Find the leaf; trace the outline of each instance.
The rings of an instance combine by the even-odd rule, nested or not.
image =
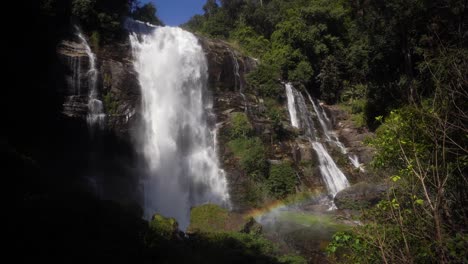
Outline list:
[[[401,177],[397,175],[393,176],[392,175],[391,180],[394,182],[396,182],[401,179]]]

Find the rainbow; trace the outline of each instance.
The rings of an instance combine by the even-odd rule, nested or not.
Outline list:
[[[310,192],[303,192],[305,193],[294,194],[296,195],[289,196],[285,199],[281,200],[276,200],[266,204],[265,207],[252,209],[246,213],[246,216],[249,217],[257,218],[267,214],[275,210],[283,207],[287,207],[292,205],[296,205],[312,199],[317,197],[322,194],[319,192],[312,193]]]

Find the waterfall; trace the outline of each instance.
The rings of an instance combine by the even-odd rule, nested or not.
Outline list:
[[[342,171],[338,167],[326,149],[316,136],[312,116],[306,105],[303,95],[298,91],[289,83],[286,83],[286,93],[288,101],[288,109],[291,116],[294,115],[290,113],[299,114],[297,116],[301,123],[300,128],[304,129],[304,133],[309,140],[314,150],[317,154],[319,162],[319,168],[329,194],[334,197],[338,192],[347,187],[349,187],[349,183]],[[292,116],[291,117],[291,122],[293,126],[297,127],[298,122],[294,125]],[[323,120],[319,121],[321,124],[326,125]]]
[[[332,124],[326,113],[321,105],[317,104],[307,91],[306,91],[308,98],[311,103],[316,114],[322,129],[324,135],[328,141],[334,143],[340,150],[342,154],[346,154],[351,163],[355,168],[359,168],[363,172],[365,171],[360,164],[358,156],[354,154],[348,152],[346,148],[333,131],[331,131]]]
[[[243,99],[244,105],[244,109],[245,113],[248,113],[248,107],[245,94],[243,93],[244,87],[239,70],[240,70],[240,67],[236,56],[234,52],[230,49],[229,50],[233,61],[234,67],[235,84],[235,88],[237,88],[238,86],[239,93]]]
[[[105,116],[102,101],[98,99],[98,90],[97,85],[98,71],[96,67],[96,56],[92,51],[86,39],[83,35],[78,27],[76,27],[77,35],[81,42],[85,47],[85,51],[89,59],[89,69],[87,73],[88,79],[88,108],[87,121],[89,125],[95,125],[102,126],[105,119]],[[79,77],[80,72],[78,72]]]
[[[297,114],[295,103],[295,97],[293,93],[292,85],[290,83],[286,83],[285,86],[287,97],[288,109],[291,121],[291,125],[294,127],[299,128],[299,124]]]
[[[179,28],[165,27],[157,27],[149,34],[142,34],[130,30],[130,39],[134,57],[134,66],[137,73],[142,92],[142,105],[143,125],[140,136],[142,140],[142,152],[148,165],[149,175],[144,181],[145,202],[144,207],[147,219],[155,212],[177,219],[181,228],[185,229],[189,223],[189,213],[192,206],[208,202],[229,206],[229,198],[225,173],[220,167],[216,151],[216,134],[217,130],[214,119],[212,99],[207,89],[208,71],[207,61],[202,49],[194,35]]]
[[[328,193],[334,197],[338,192],[348,187],[349,187],[349,183],[342,171],[339,169],[334,161],[323,145],[319,142],[315,141],[311,143],[313,147],[316,152],[319,159],[319,168],[327,187]]]

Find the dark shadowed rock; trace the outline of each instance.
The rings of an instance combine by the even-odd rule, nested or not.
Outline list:
[[[378,203],[384,196],[389,187],[383,184],[375,184],[362,182],[356,184],[337,193],[334,199],[335,205],[340,209],[357,209],[366,208],[374,205]]]

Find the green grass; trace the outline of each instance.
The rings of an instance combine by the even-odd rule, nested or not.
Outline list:
[[[188,229],[193,232],[197,231],[200,232],[217,232],[224,231],[227,222],[229,218],[229,212],[225,209],[217,205],[209,204],[192,208],[190,216],[190,225]]]
[[[304,226],[312,228],[321,229],[325,228],[327,229],[331,229],[335,231],[344,231],[349,229],[350,227],[346,225],[338,223],[335,220],[332,216],[326,215],[313,214],[294,212],[285,212],[280,214],[279,219],[283,221],[297,223],[295,224],[300,224]]]

